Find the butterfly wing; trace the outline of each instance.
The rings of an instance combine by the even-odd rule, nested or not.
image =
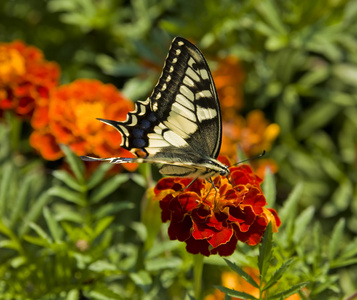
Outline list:
[[[116,128],[122,135],[122,147],[133,152],[140,158],[145,158],[145,162],[157,162],[167,164],[160,170],[164,174],[169,175],[186,176],[190,173],[194,173],[201,168],[200,161],[206,158],[217,158],[220,148],[222,135],[220,106],[212,77],[208,66],[200,50],[183,38],[177,37],[173,41],[164,66],[162,74],[150,97],[145,101],[138,101],[134,111],[128,114],[126,121],[122,122],[100,119],[99,120]],[[113,163],[129,162],[121,158],[109,159]],[[131,159],[131,161],[139,162],[138,159]]]

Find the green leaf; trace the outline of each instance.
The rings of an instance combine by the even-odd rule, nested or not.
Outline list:
[[[3,168],[2,172],[2,176],[0,184],[0,216],[4,216],[5,204],[7,200],[8,196],[7,193],[9,190],[9,186],[11,186],[11,182],[13,181],[14,173],[14,168],[10,163],[6,163]]]
[[[65,187],[57,186],[56,186],[49,189],[48,192],[51,196],[56,196],[60,198],[69,202],[71,202],[83,207],[87,205],[82,193],[79,193],[69,189]]]
[[[124,298],[122,297],[108,288],[108,287],[103,284],[98,284],[93,288],[94,287],[90,287],[90,291],[85,295],[88,295],[89,299],[104,300],[120,300]]]
[[[80,298],[80,294],[78,290],[72,289],[74,290],[71,290],[67,293],[66,298],[66,300],[78,300]]]
[[[102,181],[102,180],[105,176],[108,170],[109,170],[113,167],[111,164],[107,163],[101,163],[95,171],[88,180],[87,185],[88,189],[92,189],[93,188]]]
[[[356,264],[357,264],[357,258],[353,258],[349,259],[339,259],[335,261],[331,262],[330,267],[331,269],[338,268],[342,267],[349,266]]]
[[[171,241],[166,241],[155,244],[154,245],[147,253],[147,258],[150,259],[158,256],[163,253],[168,252],[168,253],[176,249],[180,246],[181,243],[176,241],[172,241],[170,240]]]
[[[36,224],[31,222],[32,223],[29,223],[30,228],[34,230],[42,240],[46,241],[48,244],[52,244],[52,240],[48,235],[41,227]]]
[[[68,146],[62,145],[60,145],[61,150],[64,152],[66,159],[69,164],[71,169],[79,182],[84,183],[84,171],[85,169],[83,161],[79,158],[70,150]]]
[[[316,103],[313,107],[305,111],[303,116],[299,124],[296,129],[296,135],[298,139],[303,139],[311,135],[315,131],[320,128],[324,126],[328,123],[340,112],[341,108],[335,104],[330,102],[325,101],[321,101]]]
[[[314,206],[309,206],[311,207],[308,207],[296,218],[295,223],[295,230],[294,234],[293,239],[295,243],[299,243],[304,236],[306,236],[306,232],[309,231],[308,226],[311,222],[314,216],[315,210]]]
[[[279,215],[281,219],[282,223],[283,223],[287,221],[291,222],[295,219],[296,215],[298,201],[299,201],[302,195],[303,189],[303,183],[301,182],[295,186],[293,190],[289,195],[282,208],[279,212]]]
[[[292,263],[294,259],[292,258],[288,259],[290,260],[285,261],[279,269],[275,271],[273,275],[269,281],[266,284],[263,289],[263,291],[269,288],[278,282],[283,275]]]
[[[272,227],[271,223],[269,223],[264,234],[264,236],[261,244],[259,247],[258,265],[261,276],[261,280],[262,282],[266,281],[264,279],[269,266],[271,262],[272,254],[273,241],[272,234]]]
[[[86,189],[86,187],[80,184],[67,172],[63,170],[56,170],[52,173],[54,177],[58,179],[64,183],[69,187],[79,192],[84,192]]]
[[[253,296],[247,293],[243,292],[236,291],[225,287],[219,286],[213,286],[218,289],[222,292],[229,296],[243,299],[258,300],[258,298],[256,298]]]
[[[119,174],[111,178],[95,189],[90,197],[90,202],[92,203],[96,203],[100,201],[105,197],[112,193],[113,192],[123,183],[129,180],[129,175],[127,174]]]
[[[17,196],[14,200],[14,201],[11,212],[10,221],[10,227],[12,228],[18,220],[18,219],[25,209],[26,203],[29,199],[28,198],[31,182],[33,178],[32,176],[26,176],[23,180],[22,184],[20,185],[20,189]]]
[[[140,270],[139,272],[135,273],[130,273],[130,277],[136,285],[142,288],[144,292],[148,292],[151,284],[152,284],[152,280],[148,272],[144,270]]]
[[[304,282],[297,284],[286,290],[282,292],[280,292],[276,294],[269,296],[269,299],[285,299],[290,296],[296,293],[308,284],[310,283],[308,282]]]
[[[331,238],[329,244],[328,252],[328,256],[330,261],[334,260],[339,249],[341,247],[343,235],[345,227],[345,223],[346,223],[344,218],[341,218],[334,227],[332,233]]]
[[[21,248],[17,242],[13,240],[1,240],[0,243],[0,249],[5,249],[3,248],[11,249],[19,251]]]
[[[262,188],[269,207],[273,207],[275,203],[276,197],[276,188],[275,179],[273,174],[269,168],[266,168],[265,173],[264,180],[262,184]]]
[[[181,267],[183,263],[182,259],[181,259],[177,257],[159,257],[157,258],[149,259],[145,261],[145,269],[149,272],[155,272],[170,269],[170,268],[175,270],[176,269]]]
[[[354,240],[349,243],[346,247],[343,248],[342,252],[339,257],[341,258],[339,259],[346,259],[356,255],[357,253],[357,238],[354,239]]]
[[[31,207],[28,213],[25,217],[25,221],[22,225],[19,231],[20,236],[24,235],[27,231],[29,227],[28,226],[30,222],[35,222],[41,213],[44,206],[50,201],[51,197],[49,190],[45,191],[41,195]]]
[[[114,218],[115,217],[109,216],[111,217],[106,217],[98,221],[96,225],[95,224],[94,233],[94,238],[98,237],[105,229],[109,227],[109,225],[113,222]]]
[[[242,269],[238,266],[230,261],[226,259],[224,259],[227,264],[233,271],[237,273],[245,280],[253,286],[257,288],[259,288],[259,286],[253,278]]]
[[[126,201],[121,201],[119,202],[111,202],[101,206],[95,211],[93,215],[95,219],[100,219],[107,216],[111,215],[115,215],[121,211],[129,209],[134,209],[136,205],[132,202]]]
[[[53,216],[48,208],[49,207],[44,207],[43,210],[43,214],[45,218],[47,225],[55,242],[57,242],[57,243],[61,241],[61,237],[63,233],[58,223]]]

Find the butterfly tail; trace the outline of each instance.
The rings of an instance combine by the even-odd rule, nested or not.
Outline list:
[[[113,164],[132,163],[140,163],[144,161],[140,158],[127,158],[123,157],[107,158],[98,158],[87,156],[81,156],[80,158],[84,161],[109,161],[109,163]]]

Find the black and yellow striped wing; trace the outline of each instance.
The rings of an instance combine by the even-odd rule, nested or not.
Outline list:
[[[108,158],[102,159],[87,157],[81,157],[86,160],[107,160],[113,163],[142,162],[157,163],[164,164],[160,171],[164,175],[207,178],[217,174],[225,175],[228,171],[227,167],[216,160],[221,146],[222,131],[220,107],[214,83],[208,66],[202,53],[192,44],[183,38],[177,37],[173,41],[164,66],[162,74],[150,97],[145,101],[138,101],[134,111],[128,114],[126,121],[122,122],[100,119],[99,120],[116,128],[122,135],[122,147],[136,154],[138,158]]]

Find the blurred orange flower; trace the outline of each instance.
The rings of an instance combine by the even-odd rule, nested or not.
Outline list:
[[[212,72],[218,96],[220,103],[222,114],[223,119],[228,119],[236,116],[237,111],[243,107],[243,89],[244,73],[238,58],[231,56],[226,57],[226,58],[218,60],[218,68]]]
[[[0,43],[0,118],[5,110],[12,110],[18,115],[27,118],[31,117],[36,106],[48,101],[51,91],[58,83],[60,69],[56,63],[46,61],[43,56],[43,53],[38,49],[32,46],[28,46],[20,41],[15,41],[11,43]]]
[[[251,295],[255,297],[255,298],[259,298],[259,289],[253,286],[236,273],[227,271],[222,273],[221,278],[223,286],[237,291],[246,293]],[[260,282],[260,277],[259,270],[255,268],[249,267],[244,267],[243,270],[254,279],[255,282],[259,284]],[[225,300],[225,294],[217,289],[214,293],[209,295],[205,297],[205,300]],[[301,299],[300,295],[297,293],[283,299],[288,300],[299,300]],[[240,300],[243,298],[232,297],[233,300]]]
[[[240,160],[237,156],[237,147],[240,147],[248,158],[270,150],[272,144],[279,134],[280,130],[279,125],[269,122],[265,117],[263,112],[259,110],[253,110],[247,114],[246,119],[241,116],[237,115],[233,118],[228,119],[223,121],[223,133],[221,151],[220,153],[229,157],[235,160]],[[278,167],[274,160],[270,159],[263,158],[255,160],[252,160],[251,163],[258,175],[263,179],[266,167],[269,167],[273,173],[277,172]]]
[[[63,144],[67,145],[78,155],[83,155],[92,154],[100,157],[123,156],[132,157],[133,155],[128,151],[120,147],[121,140],[121,136],[119,132],[113,128],[95,119],[98,118],[120,120],[125,120],[127,113],[133,109],[133,103],[126,99],[112,84],[104,84],[96,80],[80,79],[68,84],[61,86],[56,90],[47,106],[45,105],[38,108],[35,112],[31,121],[34,131],[31,135],[30,140],[31,145],[40,152],[43,157],[48,160],[56,160],[63,156],[58,144]],[[133,165],[127,164],[129,169],[133,168]]]
[[[221,152],[223,155],[234,156],[235,154],[237,144],[241,147],[244,153],[249,157],[256,155],[264,150],[268,151],[271,147],[272,142],[276,139],[280,131],[279,125],[274,123],[270,124],[268,120],[266,120],[263,112],[259,110],[253,110],[247,114],[246,120],[241,116],[237,116],[233,119],[224,122],[223,129],[223,139]]]

